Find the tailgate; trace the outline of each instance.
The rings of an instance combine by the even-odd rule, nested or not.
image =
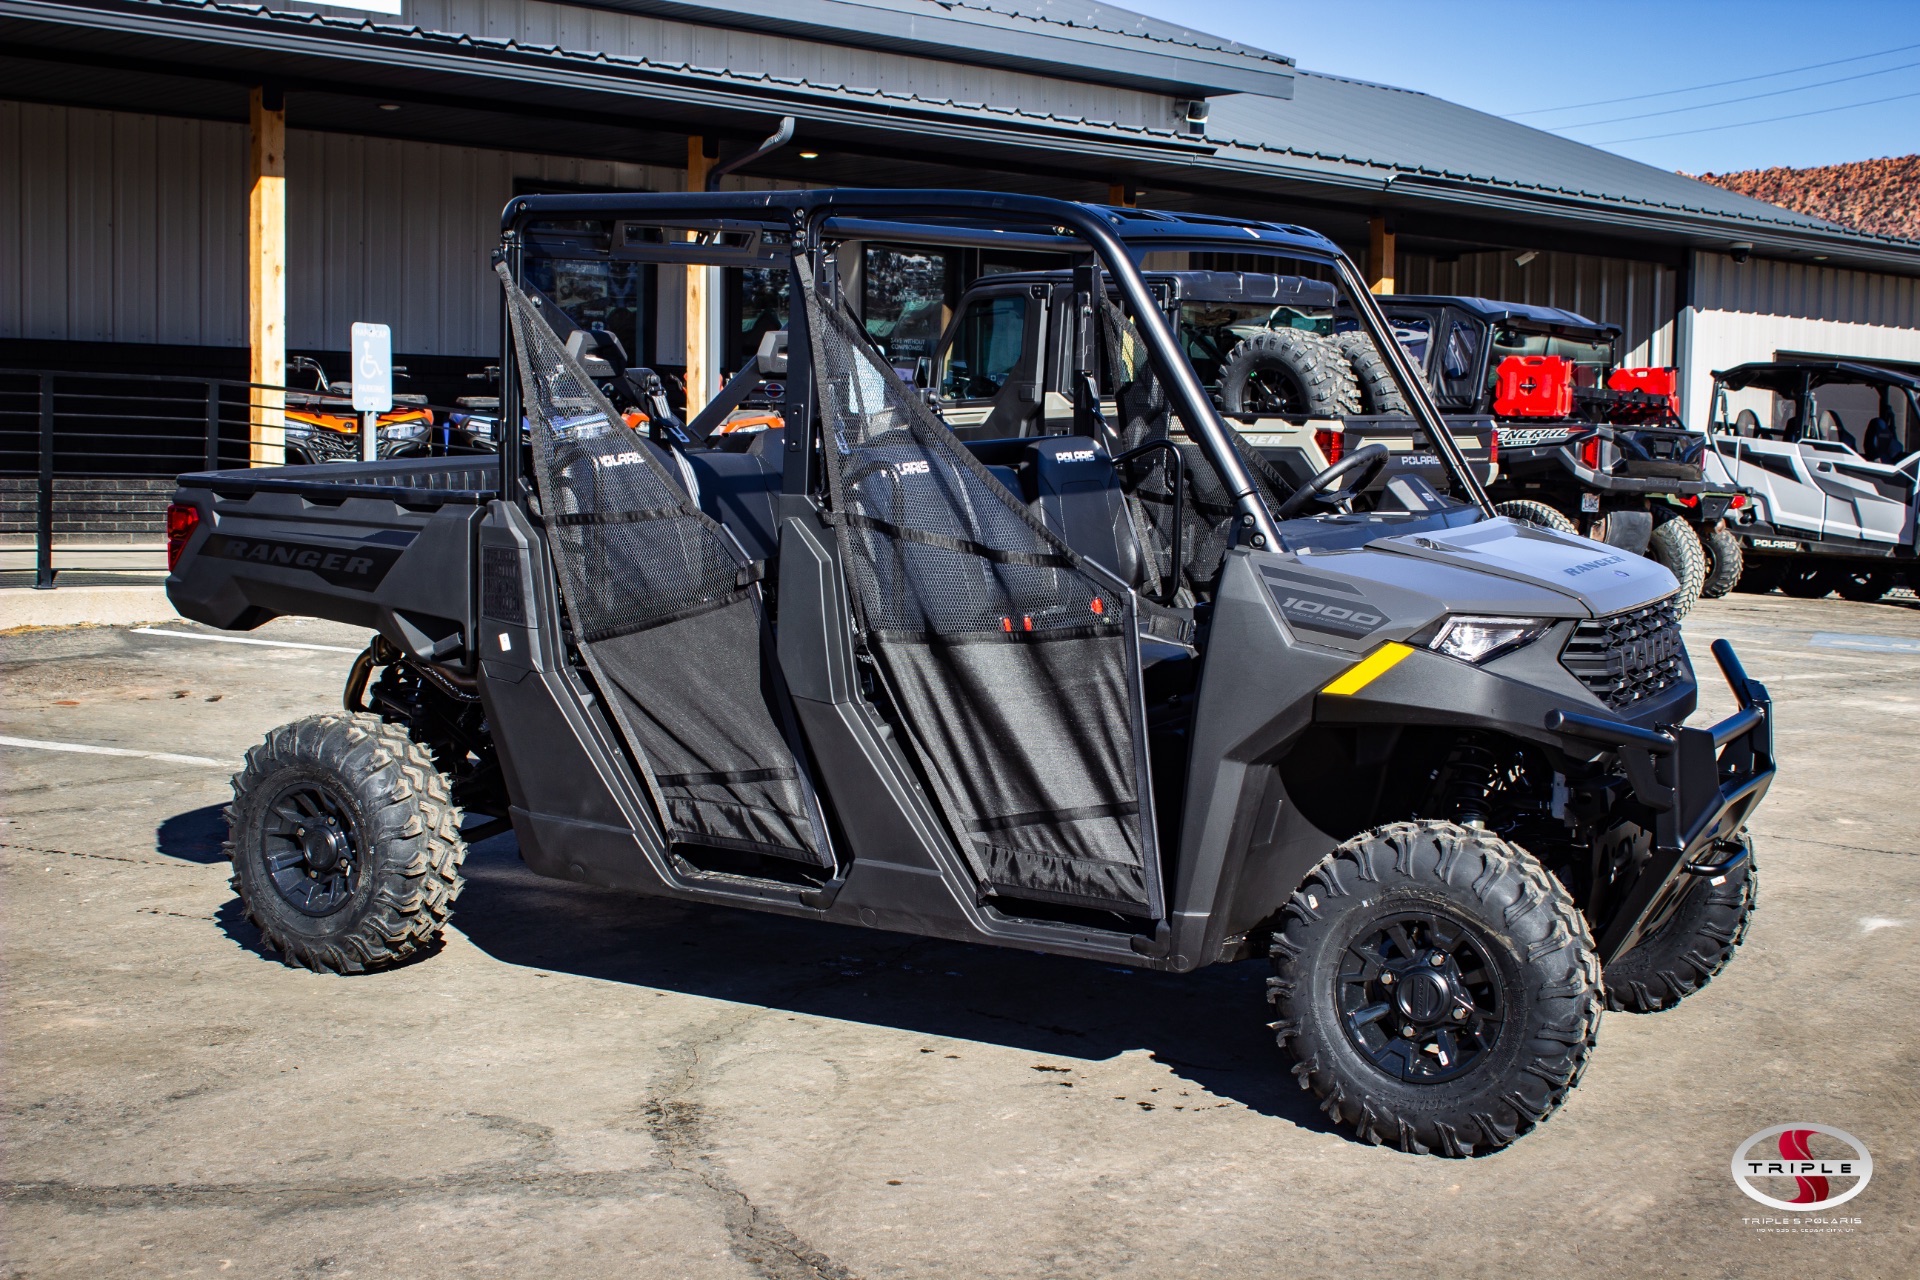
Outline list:
[[[416,658],[444,662],[464,654],[473,629],[476,531],[492,493],[493,461],[451,459],[224,471],[182,475],[174,501],[197,511],[197,522],[167,580],[168,597],[181,615],[221,629],[249,630],[279,615],[318,617],[376,629]]]

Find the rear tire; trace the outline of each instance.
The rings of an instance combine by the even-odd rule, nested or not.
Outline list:
[[[1644,1013],[1670,1008],[1705,985],[1725,967],[1743,941],[1757,901],[1757,871],[1751,856],[1719,883],[1695,879],[1672,917],[1655,933],[1605,967],[1607,1006],[1609,1010]]]
[[[1705,598],[1722,598],[1735,589],[1743,574],[1743,554],[1741,540],[1722,522],[1716,522],[1700,540],[1707,563],[1700,594]]]
[[[1327,857],[1292,896],[1272,940],[1269,997],[1279,1017],[1272,1025],[1302,1087],[1315,1093],[1328,1116],[1370,1143],[1390,1143],[1407,1152],[1465,1156],[1502,1148],[1546,1119],[1578,1083],[1597,1035],[1603,1001],[1600,968],[1586,923],[1564,888],[1531,855],[1487,832],[1440,821],[1392,823],[1352,838]]]
[[[1669,569],[1680,582],[1680,590],[1675,599],[1676,614],[1682,618],[1690,612],[1700,597],[1706,573],[1706,557],[1691,524],[1676,516],[1656,523],[1649,542],[1648,556]]]
[[[1526,522],[1558,532],[1577,535],[1579,530],[1570,519],[1549,505],[1541,502],[1530,500],[1510,500],[1496,504],[1496,510],[1499,515]]]
[[[1893,586],[1893,571],[1881,568],[1840,570],[1835,579],[1835,589],[1842,598],[1857,602],[1878,602]]]
[[[234,867],[232,883],[247,917],[260,928],[265,943],[289,962],[318,971],[356,973],[396,966],[432,948],[462,887],[459,869],[466,850],[459,832],[461,816],[427,748],[411,739],[402,727],[366,713],[317,715],[276,729],[247,753],[245,766],[233,779],[235,798],[227,813],[229,836],[225,850]]]
[[[1781,590],[1790,597],[1808,600],[1824,598],[1832,592],[1838,572],[1827,565],[1799,563],[1792,563],[1787,566],[1779,584]]]
[[[1344,356],[1324,337],[1304,330],[1280,329],[1260,332],[1241,341],[1221,364],[1220,377],[1222,408],[1228,414],[1251,413],[1316,418],[1344,418],[1360,412],[1360,389]]]
[[[1385,360],[1364,332],[1353,330],[1333,336],[1332,343],[1347,362],[1357,384],[1362,412],[1371,415],[1406,415],[1408,409]]]

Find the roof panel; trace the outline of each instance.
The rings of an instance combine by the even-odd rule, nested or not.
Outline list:
[[[1243,94],[1216,98],[1208,125],[1208,139],[1231,151],[1280,156],[1356,177],[1373,173],[1383,185],[1406,175],[1544,193],[1604,203],[1672,210],[1808,230],[1856,232],[1556,135],[1426,94],[1307,71],[1296,72],[1294,96],[1284,101]]]

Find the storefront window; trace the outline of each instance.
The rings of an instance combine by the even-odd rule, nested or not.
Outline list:
[[[765,333],[785,329],[789,321],[789,271],[782,267],[752,267],[727,273],[735,279],[738,322],[727,366],[729,371],[742,368],[758,351]]]
[[[584,329],[607,331],[618,340],[631,363],[645,359],[645,265],[641,263],[528,257],[524,267],[525,280],[546,294],[572,322]]]
[[[870,245],[864,255],[863,316],[867,331],[902,375],[910,378],[916,359],[933,355],[951,313],[949,255],[939,251],[913,251]]]

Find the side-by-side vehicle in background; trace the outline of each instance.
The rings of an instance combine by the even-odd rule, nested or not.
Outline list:
[[[1708,478],[1703,466],[1704,438],[1680,423],[1675,369],[1622,366],[1619,356],[1620,329],[1558,308],[1472,297],[1393,295],[1381,300],[1400,340],[1423,366],[1436,401],[1446,414],[1491,415],[1498,421],[1499,475],[1488,488],[1502,512],[1584,535],[1660,560],[1682,581],[1681,613],[1698,597],[1725,595],[1740,576],[1740,543],[1728,529],[1726,517],[1745,501],[1737,486]]]
[[[1606,1007],[1647,1011],[1680,1001],[1728,962],[1753,908],[1756,878],[1747,822],[1774,777],[1770,700],[1723,640],[1713,650],[1739,709],[1713,726],[1687,726],[1698,696],[1668,570],[1617,547],[1499,516],[1378,304],[1335,244],[1307,230],[964,191],[818,191],[524,197],[507,206],[498,261],[511,333],[501,416],[527,423],[528,446],[498,455],[183,475],[170,519],[170,598],[185,617],[240,630],[285,613],[333,618],[378,632],[347,676],[346,710],[274,729],[236,775],[227,846],[244,911],[288,960],[326,971],[374,970],[430,951],[459,889],[465,840],[510,827],[535,872],[689,901],[1182,973],[1241,959],[1270,963],[1271,1024],[1296,1076],[1336,1121],[1367,1140],[1454,1156],[1500,1148],[1547,1118],[1580,1080]],[[1318,274],[1374,346],[1439,464],[1387,475],[1393,452],[1374,441],[1297,481],[1269,466],[1221,413],[1140,262],[1147,253],[1271,258],[1273,276]],[[652,420],[638,430],[523,285],[541,256],[784,269],[791,287],[780,425],[743,450]],[[841,268],[868,242],[998,247],[1063,256],[1065,406],[1032,431],[966,437],[876,346],[843,297]]]
[[[1920,377],[1857,362],[1785,359],[1769,363],[1751,363],[1715,373],[1709,465],[1753,495],[1752,506],[1737,514],[1733,528],[1745,542],[1749,562],[1741,588],[1763,592],[1777,587],[1793,597],[1818,598],[1835,591],[1850,600],[1877,601],[1896,585],[1914,585],[1920,530],[1916,525],[1916,477],[1920,472]]]

